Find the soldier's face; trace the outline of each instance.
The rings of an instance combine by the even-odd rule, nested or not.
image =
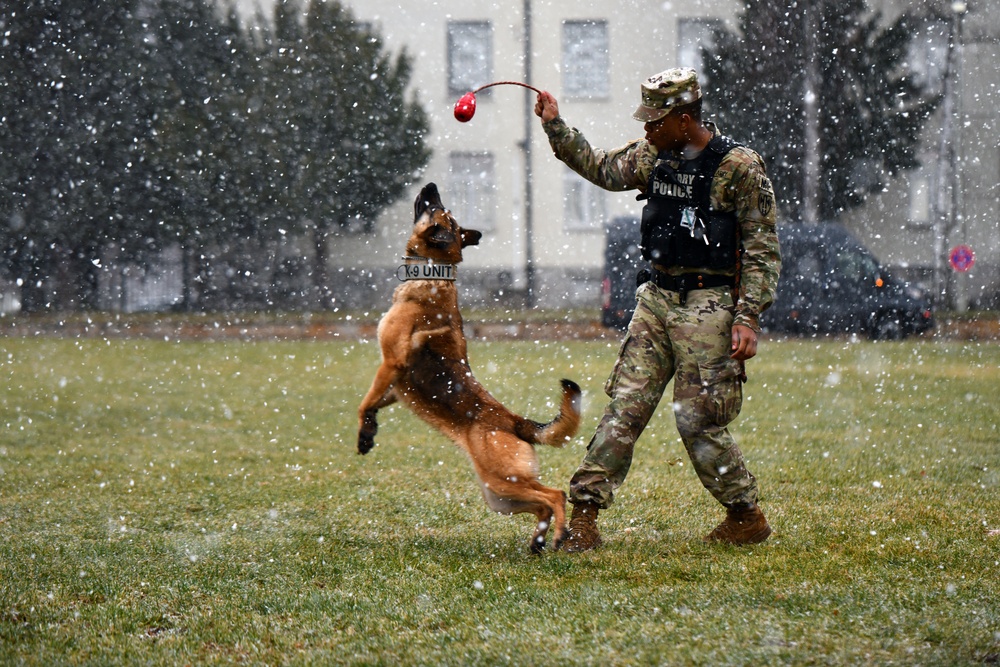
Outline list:
[[[692,121],[691,117],[686,114],[670,113],[658,120],[645,123],[644,128],[647,140],[655,146],[660,151],[680,151],[686,146],[690,138],[689,128]]]

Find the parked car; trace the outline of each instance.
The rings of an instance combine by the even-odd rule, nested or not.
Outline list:
[[[636,276],[639,270],[648,267],[648,263],[642,259],[639,246],[640,238],[640,220],[634,217],[617,217],[605,225],[605,238],[604,267],[602,279],[602,295],[601,320],[603,326],[625,330],[635,309]]]
[[[816,225],[786,224],[779,228],[783,265],[774,305],[762,315],[761,325],[767,330],[801,334],[845,332],[862,333],[874,339],[899,339],[931,329],[935,325],[929,293],[922,286],[899,279],[888,270],[841,224],[827,223]],[[649,264],[642,259],[639,248],[639,219],[619,216],[606,225],[605,263],[602,282],[602,325],[625,330],[634,310],[635,276]]]
[[[792,224],[779,227],[782,258],[782,270],[774,305],[762,315],[761,324],[766,330],[799,333],[838,332],[864,333],[873,339],[898,339],[930,329],[935,325],[929,293],[922,286],[901,280],[879,264],[875,257],[840,224],[827,223],[814,225]]]

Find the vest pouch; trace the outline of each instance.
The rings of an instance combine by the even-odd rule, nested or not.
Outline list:
[[[735,214],[710,212],[706,224],[709,243],[705,246],[706,254],[704,267],[712,269],[729,269],[737,264],[737,220]]]
[[[641,254],[644,260],[661,263],[672,256],[672,225],[664,224],[664,216],[667,208],[662,199],[650,198],[643,208],[640,227],[641,243]]]

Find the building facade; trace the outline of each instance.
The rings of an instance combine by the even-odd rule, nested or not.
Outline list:
[[[883,262],[934,289],[940,306],[957,309],[1000,309],[1000,16],[987,0],[954,1],[868,0],[889,19],[908,9],[935,9],[942,19],[914,37],[914,68],[947,97],[923,132],[920,156],[921,167],[891,180],[882,195],[873,197],[845,221]],[[967,272],[958,271],[948,262],[953,250],[964,245],[974,250],[975,262]]]
[[[733,27],[740,4],[734,0],[701,0],[687,3],[635,0],[623,5],[592,0],[498,3],[491,0],[416,0],[406,3],[384,0],[345,0],[359,22],[375,27],[390,52],[405,48],[414,60],[412,87],[430,115],[432,159],[411,193],[375,222],[373,233],[344,232],[331,239],[332,272],[341,304],[350,307],[378,305],[393,288],[395,271],[412,221],[412,199],[424,182],[434,181],[461,224],[484,232],[480,247],[468,249],[460,280],[467,303],[530,303],[543,307],[589,306],[598,304],[605,223],[619,216],[638,216],[641,206],[632,193],[607,193],[583,181],[553,157],[533,109],[535,93],[516,86],[497,86],[477,93],[477,112],[467,124],[453,117],[454,104],[463,94],[493,81],[522,81],[555,94],[566,122],[581,129],[595,147],[611,148],[643,135],[642,126],[631,118],[644,77],[676,65],[699,67],[700,46],[717,23]],[[945,287],[944,305],[1000,307],[1000,146],[997,139],[1000,101],[1000,14],[988,11],[985,0],[970,0],[964,7],[946,0],[869,0],[869,7],[891,19],[904,10],[937,8],[952,21],[914,40],[913,67],[943,86],[945,62],[949,63],[953,105],[939,111],[926,130],[921,151],[923,167],[893,179],[886,189],[843,220],[884,263],[930,285],[936,280]],[[947,265],[947,249],[965,243],[975,250],[976,262],[970,271],[959,275]],[[949,56],[946,31],[953,29],[957,46]]]

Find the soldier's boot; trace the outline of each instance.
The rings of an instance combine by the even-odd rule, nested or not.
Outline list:
[[[772,531],[763,513],[755,503],[733,504],[727,508],[727,517],[713,531],[704,538],[704,542],[718,542],[740,546],[760,543],[767,539]]]
[[[570,552],[582,552],[592,550],[600,546],[602,542],[596,522],[599,509],[595,503],[574,503],[569,525],[569,536],[563,543],[561,549]]]

